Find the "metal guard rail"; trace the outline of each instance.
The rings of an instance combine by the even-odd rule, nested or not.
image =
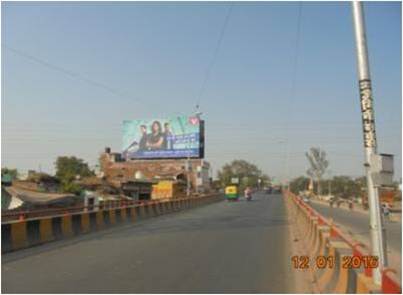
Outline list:
[[[33,218],[54,216],[55,215],[66,215],[75,213],[86,212],[90,212],[107,209],[116,209],[129,207],[134,206],[141,206],[150,205],[163,202],[172,201],[177,201],[197,198],[210,196],[210,194],[198,196],[181,198],[164,198],[153,200],[139,200],[135,201],[129,200],[125,200],[107,201],[98,205],[86,206],[79,206],[60,208],[55,208],[32,210],[16,211],[6,212],[2,212],[1,219],[2,217],[2,222],[14,221],[21,220],[25,220]]]

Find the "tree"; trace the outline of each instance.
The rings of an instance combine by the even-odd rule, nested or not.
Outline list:
[[[339,175],[327,180],[330,183],[332,195],[337,196],[335,197],[346,199],[354,197],[360,197],[366,189],[366,176],[361,177],[353,178],[349,176]],[[299,192],[307,189],[309,184],[310,178],[304,176],[300,176],[291,180],[290,185],[290,190],[294,193],[298,194]],[[330,194],[329,190],[329,186],[325,185],[322,189],[322,194]],[[317,186],[315,183],[315,190]]]
[[[88,164],[81,159],[74,157],[61,156],[57,158],[55,165],[56,167],[56,176],[61,182],[62,187],[62,191],[66,192],[75,193],[80,193],[81,187],[73,182],[78,177],[86,177],[95,175],[93,171],[90,170]]]
[[[321,186],[320,182],[329,165],[329,163],[326,158],[326,152],[322,150],[319,148],[312,147],[309,152],[305,153],[311,167],[307,170],[307,174],[312,178],[317,180],[317,194],[321,196]]]
[[[10,169],[6,167],[2,168],[1,169],[1,174],[2,176],[8,174],[11,178],[12,180],[17,179],[18,175],[18,170],[16,169]]]
[[[261,179],[260,185],[263,186],[270,184],[270,177],[265,174],[255,165],[244,160],[235,160],[230,163],[223,166],[221,170],[219,170],[217,175],[222,187],[231,184],[231,178],[238,178],[241,191],[245,186],[257,187],[259,183],[259,179]]]
[[[363,189],[362,182],[361,184],[362,179],[359,178],[355,180],[348,176],[335,176],[332,180],[331,184],[332,186],[332,192],[335,196],[346,199],[353,197],[357,197],[361,195],[362,187]]]
[[[290,189],[293,193],[297,194],[301,191],[304,191],[308,189],[308,187],[310,179],[304,176],[301,176],[291,180],[290,185]]]

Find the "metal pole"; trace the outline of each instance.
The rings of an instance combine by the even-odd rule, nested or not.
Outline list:
[[[190,158],[188,155],[187,162],[187,166],[186,164],[187,168],[187,197],[191,196],[190,195],[190,187],[191,189],[190,184]]]
[[[284,186],[286,190],[290,190],[289,183],[289,158],[288,143],[288,139],[286,139],[282,142],[285,143],[285,150],[284,148],[285,155],[285,159],[284,176]]]
[[[375,127],[375,119],[373,107],[373,103],[371,81],[369,66],[367,44],[366,39],[364,18],[362,4],[358,1],[352,1],[352,8],[356,45],[356,49],[358,65],[358,71],[360,98],[362,117],[363,130],[366,161],[364,165],[366,169],[367,186],[370,217],[370,228],[372,255],[379,257],[379,264],[378,268],[374,269],[373,276],[375,284],[381,284],[381,267],[387,266],[386,247],[386,242],[383,238],[383,221],[380,208],[378,189],[374,184],[372,176],[372,156],[377,154],[377,147]]]

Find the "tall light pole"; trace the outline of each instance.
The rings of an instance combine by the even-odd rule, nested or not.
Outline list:
[[[352,10],[356,45],[356,49],[358,65],[358,72],[360,99],[362,118],[366,163],[364,164],[366,171],[368,198],[370,214],[370,229],[372,252],[371,254],[378,257],[380,265],[374,270],[373,275],[374,281],[377,285],[381,283],[381,266],[387,266],[386,247],[386,243],[383,236],[383,222],[380,210],[380,205],[378,191],[378,187],[374,185],[373,173],[373,158],[377,153],[377,147],[375,127],[375,119],[374,114],[371,81],[369,66],[367,44],[366,40],[365,27],[362,3],[358,1],[352,1]]]

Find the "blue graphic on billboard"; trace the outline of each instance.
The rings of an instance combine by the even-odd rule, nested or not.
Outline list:
[[[174,158],[184,158],[189,157],[196,158],[200,157],[201,150],[200,139],[200,121],[197,117],[180,116],[172,118],[164,119],[140,120],[127,120],[123,121],[123,157],[131,159]]]

